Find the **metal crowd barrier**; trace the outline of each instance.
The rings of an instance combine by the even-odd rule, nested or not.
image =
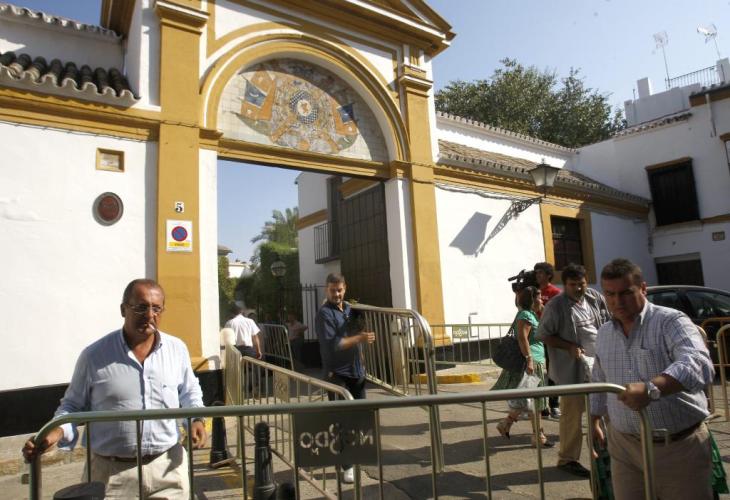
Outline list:
[[[514,399],[574,395],[584,395],[587,401],[590,393],[621,393],[625,388],[616,384],[589,384],[469,393],[432,395],[372,400],[350,400],[326,402],[293,402],[274,404],[254,404],[186,409],[167,409],[157,410],[89,412],[65,415],[48,422],[34,438],[38,445],[52,429],[64,423],[88,424],[101,422],[133,420],[137,422],[137,439],[139,443],[143,421],[158,419],[184,419],[189,425],[194,417],[237,417],[240,429],[244,427],[244,419],[280,418],[292,422],[296,433],[288,432],[289,445],[293,450],[293,468],[297,491],[299,496],[299,467],[302,462],[311,460],[314,455],[328,459],[335,456],[330,446],[319,442],[319,433],[329,437],[333,432],[332,420],[342,425],[337,436],[332,435],[332,439],[339,438],[337,453],[348,453],[356,449],[363,456],[369,456],[372,464],[377,466],[379,497],[384,499],[384,488],[380,415],[382,410],[418,407],[434,408],[445,405],[479,404],[481,412],[485,478],[484,488],[487,498],[492,498],[492,482],[490,464],[492,450],[488,442],[487,415],[486,403]],[[652,433],[646,410],[639,412],[644,479],[644,499],[654,499],[653,454]],[[41,462],[38,456],[30,467],[30,499],[35,500],[41,498]],[[534,425],[540,498],[545,498],[543,477],[542,450],[537,434],[540,428],[539,417],[536,412]],[[436,461],[437,452],[432,439],[430,448],[432,493],[434,499],[438,498],[438,467]],[[245,445],[242,431],[239,435],[239,444],[244,455],[241,469],[243,494],[246,499]],[[192,443],[188,437],[188,450],[191,499],[194,495]],[[372,422],[369,426],[360,428],[359,433],[347,425],[354,417],[363,417],[360,422]],[[595,485],[597,477],[596,465],[591,461],[591,484]],[[587,437],[589,443],[593,443],[593,427],[589,421]],[[141,478],[141,457],[138,450],[138,470]],[[593,497],[598,498],[599,491],[593,487]],[[260,367],[260,361],[252,360],[252,365]],[[311,429],[318,424],[322,430]],[[140,499],[144,495],[140,487]]]
[[[226,403],[230,405],[258,406],[297,402],[310,402],[334,400],[353,400],[351,394],[342,387],[256,359],[242,355],[234,346],[229,344],[225,348],[226,369],[224,374],[226,387]],[[271,451],[275,454],[288,466],[294,468],[292,427],[290,415],[278,414],[262,414],[240,417],[237,422],[238,433],[237,456],[245,466],[245,439],[246,431],[253,433],[256,423],[263,421],[267,423],[271,434],[270,441]],[[298,474],[326,497],[334,498],[327,488],[327,475],[334,475],[338,494],[341,498],[342,485],[336,470],[330,466],[314,469],[300,467]],[[359,470],[356,470],[356,485],[360,483]],[[245,474],[243,479],[244,491],[247,487]],[[321,477],[321,486],[316,478]]]
[[[507,323],[485,323],[481,324],[467,323],[465,324],[450,324],[430,325],[435,338],[449,339],[436,347],[436,365],[445,364],[449,365],[460,364],[492,364],[492,342],[506,335],[511,325]]]
[[[375,332],[376,341],[372,344],[364,344],[364,359],[367,379],[373,383],[398,396],[406,396],[427,394],[437,394],[437,382],[435,364],[435,351],[433,338],[429,324],[417,311],[407,309],[385,308],[353,303],[351,308],[362,316],[362,330]],[[439,471],[443,470],[444,463],[442,437],[438,406],[428,407],[431,432],[437,454],[436,461]],[[426,374],[426,384],[422,384],[421,373]]]
[[[721,386],[723,394],[724,410],[726,421],[730,421],[730,407],[728,399],[727,376],[726,378],[725,368],[729,366],[727,349],[725,340],[726,332],[730,331],[730,318],[711,318],[702,323],[702,329],[708,323],[712,321],[724,324],[716,333],[716,341],[718,353],[718,363],[715,367],[719,367]]]
[[[262,348],[264,356],[268,359],[273,359],[291,369],[294,370],[294,366],[290,342],[289,342],[287,329],[284,325],[278,324],[271,324],[263,323],[259,325],[263,337],[262,342]]]

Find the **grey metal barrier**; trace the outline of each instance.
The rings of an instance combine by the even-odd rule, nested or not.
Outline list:
[[[612,384],[587,384],[469,393],[431,395],[371,400],[352,400],[325,402],[297,402],[210,407],[191,409],[175,409],[110,412],[90,412],[65,415],[48,422],[34,438],[38,445],[52,429],[64,423],[89,424],[96,422],[125,421],[133,420],[137,422],[137,439],[140,443],[142,421],[158,419],[184,419],[190,424],[194,417],[236,417],[242,429],[244,418],[261,419],[273,416],[288,417],[294,430],[288,434],[293,452],[293,467],[297,490],[299,496],[299,467],[318,459],[325,465],[335,464],[338,456],[350,459],[349,463],[372,464],[377,466],[380,499],[384,498],[384,487],[380,414],[382,410],[405,408],[477,404],[481,411],[485,477],[484,487],[487,498],[492,498],[492,482],[490,464],[491,449],[488,443],[486,403],[513,399],[584,395],[587,401],[589,393],[621,393],[625,387]],[[644,499],[655,499],[653,473],[654,469],[652,431],[646,410],[639,411],[644,482]],[[30,499],[37,500],[41,494],[41,462],[38,456],[30,466]],[[534,416],[538,478],[541,498],[545,498],[543,477],[542,452],[539,436],[539,415],[536,411]],[[433,499],[438,498],[436,450],[431,441],[431,478]],[[190,468],[190,491],[193,498],[192,442],[188,437],[188,449]],[[591,484],[595,485],[597,476],[596,465],[591,462]],[[247,495],[245,467],[241,467],[244,499]],[[589,422],[587,437],[589,443],[593,442],[593,427]],[[142,475],[140,448],[138,444],[138,471]],[[358,431],[347,423],[353,420],[358,420]],[[319,434],[332,439],[327,443],[320,442]],[[598,498],[598,490],[593,488],[593,497]],[[362,457],[359,462],[354,460],[355,455]]]
[[[436,365],[455,365],[464,364],[475,365],[492,364],[492,343],[506,335],[511,325],[507,323],[466,323],[464,324],[445,324],[431,325],[434,338],[444,338],[443,342],[436,346]]]
[[[714,366],[719,367],[720,373],[721,388],[723,393],[724,412],[726,421],[730,421],[730,406],[728,400],[727,377],[725,371],[726,367],[730,367],[730,363],[728,360],[728,356],[726,342],[727,332],[730,332],[730,318],[715,318],[724,325],[716,333],[716,340],[718,352],[718,364]],[[704,321],[702,327],[703,329],[708,321]]]
[[[235,346],[228,344],[226,348],[226,372],[224,376],[226,384],[227,402],[231,404],[252,406],[273,405],[284,403],[298,403],[335,400],[353,400],[352,396],[345,388],[253,358],[241,355]],[[293,444],[291,416],[284,414],[262,414],[246,416],[238,419],[237,423],[239,439],[237,443],[237,457],[245,463],[246,432],[253,433],[256,424],[262,421],[268,424],[271,435],[269,443],[272,451],[288,466],[294,468]],[[327,477],[334,474],[337,494],[341,497],[342,487],[339,475],[332,467],[307,468],[301,467],[297,473],[327,498],[334,498],[328,489]],[[359,469],[355,469],[355,485],[359,485],[360,478]],[[230,380],[232,390],[227,389]],[[247,487],[244,476],[244,490]]]
[[[438,387],[435,366],[435,352],[434,341],[429,324],[417,311],[407,309],[385,308],[361,304],[352,304],[352,309],[363,318],[360,327],[366,331],[374,331],[376,340],[373,344],[365,344],[364,355],[366,374],[369,381],[398,396],[406,396],[427,394],[437,394]],[[428,406],[431,435],[436,452],[436,463],[439,471],[443,470],[444,465],[442,436],[438,406]],[[421,374],[425,375],[425,385],[422,380]]]
[[[294,370],[294,366],[291,347],[288,337],[288,330],[284,325],[278,324],[261,323],[259,326],[261,330],[262,339],[262,348],[264,356],[268,359],[273,359],[291,369]]]

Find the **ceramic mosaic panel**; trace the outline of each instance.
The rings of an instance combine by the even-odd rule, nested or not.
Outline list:
[[[303,61],[292,59],[278,59],[257,64],[238,73],[224,88],[218,114],[219,126],[225,137],[246,141],[344,157],[378,161],[385,161],[388,157],[386,146],[379,126],[373,114],[360,96],[345,82],[330,71]]]

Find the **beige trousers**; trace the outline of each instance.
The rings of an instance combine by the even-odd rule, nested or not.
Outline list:
[[[653,444],[655,473],[654,486],[657,497],[662,500],[708,500],[713,498],[710,478],[712,473],[711,450],[708,428],[703,423],[696,431],[684,439],[667,444],[657,443]],[[608,424],[608,449],[611,460],[612,483],[616,500],[640,500],[644,498],[643,473],[641,444],[638,437],[616,431]]]
[[[146,499],[154,500],[187,500],[189,496],[188,463],[186,450],[179,443],[168,451],[142,467],[143,490]],[[136,462],[127,462],[115,461],[92,453],[91,465],[92,475],[92,481],[100,481],[106,485],[106,499],[130,499],[139,497],[139,488],[137,466]],[[86,480],[86,469],[81,479]]]
[[[583,395],[578,396],[560,396],[560,408],[561,414],[559,422],[559,438],[558,465],[562,465],[573,461],[578,462],[580,458],[583,441],[582,418],[585,408],[585,400]]]

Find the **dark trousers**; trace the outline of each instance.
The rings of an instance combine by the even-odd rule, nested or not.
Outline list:
[[[344,388],[348,390],[354,399],[366,399],[366,393],[365,384],[366,380],[364,376],[361,378],[354,378],[342,376],[333,373],[326,378],[326,381]],[[337,396],[329,391],[328,393],[328,399],[331,401],[336,400]],[[342,465],[342,469],[345,470],[352,468],[352,465]]]
[[[246,389],[248,393],[252,393],[253,389],[258,389],[258,367],[251,365],[250,373],[247,374],[248,381]],[[238,349],[242,356],[250,357],[256,359],[256,351],[254,347],[250,346],[236,345],[237,350]]]
[[[550,409],[554,409],[559,408],[559,400],[558,396],[554,396],[549,398],[548,403]],[[545,348],[545,362],[546,370],[549,370],[549,363],[548,350],[549,349]],[[553,380],[548,377],[547,381],[549,386],[554,386],[555,384]]]

